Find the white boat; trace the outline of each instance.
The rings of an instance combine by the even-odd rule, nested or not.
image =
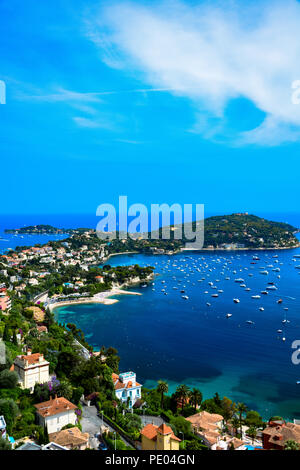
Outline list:
[[[226,318],[230,318],[232,315],[233,314],[228,314],[230,313],[226,314]]]
[[[235,303],[240,303],[240,300],[238,298],[234,298],[233,301]]]
[[[212,297],[216,298],[220,296],[217,294],[212,294],[211,297]]]
[[[252,295],[252,298],[255,299],[259,299],[262,297],[259,295]]]
[[[260,271],[260,274],[267,275],[270,273],[266,270],[263,271]]]
[[[262,307],[259,308],[260,311],[264,311],[264,308]]]

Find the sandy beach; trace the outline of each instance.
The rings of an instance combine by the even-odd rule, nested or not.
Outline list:
[[[129,291],[124,290],[119,288],[112,288],[111,290],[103,292],[97,294],[92,297],[88,297],[86,298],[63,301],[59,302],[55,302],[48,304],[48,308],[49,308],[51,312],[56,308],[64,306],[73,305],[83,304],[98,303],[106,305],[110,305],[118,302],[118,300],[110,298],[111,296],[116,295],[136,295],[141,296],[142,294],[137,292]]]

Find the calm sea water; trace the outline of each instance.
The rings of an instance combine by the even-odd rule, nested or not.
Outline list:
[[[200,387],[206,399],[216,392],[237,401],[244,401],[250,408],[259,410],[266,419],[273,414],[280,414],[287,418],[300,418],[300,385],[295,384],[300,378],[300,366],[293,365],[291,359],[293,341],[300,338],[300,270],[295,267],[300,264],[292,255],[300,254],[298,250],[266,251],[259,253],[260,260],[252,265],[254,252],[181,254],[170,257],[162,256],[128,255],[111,258],[108,262],[113,265],[125,265],[136,264],[154,266],[157,274],[154,283],[146,288],[135,287],[143,296],[118,296],[119,302],[113,305],[83,305],[62,307],[55,311],[59,322],[75,322],[84,332],[89,342],[96,347],[112,345],[117,348],[121,357],[121,370],[136,370],[140,382],[147,386],[155,386],[158,379],[166,379],[172,392],[179,383]],[[279,288],[265,296],[260,294],[271,281]],[[243,278],[251,291],[247,291],[233,281],[237,278]],[[210,296],[222,289],[217,299]],[[233,298],[240,298],[240,304],[234,304]],[[268,270],[268,275],[259,274],[264,269]],[[262,296],[259,300],[251,298],[257,294]],[[226,318],[226,313],[232,313],[232,318]],[[213,282],[217,289],[211,287],[208,282]],[[184,300],[181,295],[187,295],[190,299]],[[283,300],[282,304],[276,303],[279,298]],[[247,324],[248,319],[255,324]],[[281,272],[274,272],[277,267]]]

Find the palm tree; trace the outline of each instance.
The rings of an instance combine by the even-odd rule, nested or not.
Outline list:
[[[231,421],[232,426],[234,430],[235,435],[237,435],[238,428],[240,424],[240,423],[239,419],[235,416],[234,416]]]
[[[161,407],[163,410],[164,394],[168,394],[168,386],[167,382],[160,380],[158,382],[157,390],[161,395]]]
[[[190,394],[191,402],[194,406],[195,412],[196,410],[198,405],[200,405],[202,401],[203,397],[202,393],[199,389],[195,388],[194,387]]]
[[[255,426],[250,426],[250,427],[247,432],[247,433],[252,439],[252,445],[254,442],[255,437],[256,439],[257,433],[257,428],[256,430]]]
[[[243,414],[247,412],[248,408],[247,407],[244,403],[238,403],[237,408],[237,410],[239,414],[240,430],[241,435],[242,433],[242,426]]]
[[[190,390],[188,386],[184,385],[179,385],[176,390],[176,395],[179,400],[180,398],[182,411],[183,413],[183,410],[185,403],[187,400],[190,394]]]
[[[300,446],[296,441],[292,440],[287,440],[284,447],[284,450],[300,450]]]

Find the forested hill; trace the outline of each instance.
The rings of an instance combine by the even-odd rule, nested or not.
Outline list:
[[[216,216],[205,219],[205,247],[212,246],[216,247],[224,244],[243,245],[250,248],[268,247],[287,247],[298,246],[299,242],[295,235],[299,230],[291,225],[286,223],[270,221],[253,215],[243,214],[234,214],[226,216]]]

